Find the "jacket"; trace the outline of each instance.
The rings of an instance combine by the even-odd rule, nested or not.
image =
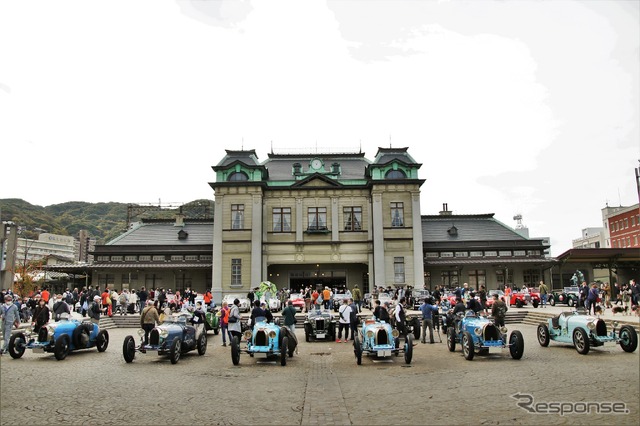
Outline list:
[[[145,324],[151,324],[160,323],[159,315],[157,311],[154,306],[146,306],[143,310],[140,316],[140,320],[141,328]]]
[[[228,325],[228,330],[231,331],[235,331],[239,333],[241,333],[241,318],[238,306],[234,305],[232,305],[230,309],[229,318],[234,317],[238,318],[236,322],[229,322]]]

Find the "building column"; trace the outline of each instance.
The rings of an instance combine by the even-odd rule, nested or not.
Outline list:
[[[254,194],[252,199],[253,203],[252,209],[251,250],[251,277],[250,288],[257,286],[262,280],[262,249],[263,217],[262,194]]]
[[[224,196],[220,195],[215,196],[214,219],[213,241],[212,262],[212,296],[217,303],[220,303],[222,299],[222,262],[223,242],[222,235],[224,214],[223,213]]]
[[[295,222],[296,242],[303,242],[303,207],[302,198],[296,198],[295,217]]]
[[[381,194],[372,194],[372,215],[373,249],[374,271],[373,282],[376,287],[386,287],[384,242],[383,219],[382,196]]]
[[[331,215],[332,219],[331,222],[332,242],[339,242],[339,220],[338,201],[338,197],[331,197]]]
[[[413,241],[414,273],[414,288],[421,289],[424,287],[424,263],[423,244],[422,227],[420,207],[420,193],[418,192],[412,194],[412,203]]]

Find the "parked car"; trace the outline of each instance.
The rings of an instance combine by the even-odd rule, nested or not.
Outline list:
[[[282,366],[286,366],[287,361],[287,357],[293,357],[297,344],[297,339],[295,335],[291,333],[287,327],[281,327],[275,323],[271,323],[260,317],[256,319],[253,329],[244,331],[243,338],[240,342],[237,338],[231,338],[231,356],[233,365],[238,365],[240,361],[240,357],[241,353],[247,353],[251,357],[279,357]]]
[[[282,305],[281,301],[277,298],[272,296],[269,300],[268,307],[269,308],[271,312],[276,312],[280,310],[281,310],[282,306],[280,305]],[[261,303],[266,303],[266,299],[265,299],[264,295],[260,298]]]
[[[305,306],[304,295],[299,293],[292,293],[289,298],[289,300],[293,302],[292,303],[294,307],[298,312],[302,312],[305,308]]]
[[[305,337],[306,342],[308,342],[312,339],[316,340],[321,339],[325,339],[331,341],[335,340],[336,326],[336,322],[330,311],[312,309],[307,315],[304,323]]]
[[[537,293],[525,293],[518,291],[520,292],[512,292],[510,296],[510,306],[514,305],[518,308],[521,308],[526,305],[531,304],[536,309],[540,304],[540,295]]]
[[[405,318],[405,326],[409,334],[413,334],[415,339],[419,340],[421,336],[421,328],[422,322],[421,317],[413,316]],[[390,314],[390,322],[393,327],[397,328],[396,320],[395,319],[395,315]]]
[[[406,365],[412,362],[413,348],[413,334],[409,333],[402,347],[400,343],[399,333],[397,329],[393,329],[389,323],[372,319],[367,319],[362,322],[362,326],[359,330],[354,340],[354,352],[356,359],[357,365],[361,365],[363,355],[367,355],[374,356],[378,358],[390,357],[392,355],[398,356],[403,352]]]
[[[364,307],[371,309],[372,309],[371,294],[372,293],[364,293],[362,302]]]
[[[483,316],[478,316],[472,311],[468,310],[464,314],[458,313],[457,318],[453,326],[448,327],[447,334],[447,345],[450,352],[454,352],[457,344],[461,344],[464,357],[468,360],[472,360],[476,354],[480,355],[484,355],[496,353],[502,353],[504,349],[508,349],[512,358],[518,360],[523,356],[524,348],[524,341],[522,333],[517,330],[512,331],[507,341],[507,327],[498,327],[494,322]]]
[[[8,346],[9,353],[14,360],[22,357],[26,349],[30,349],[35,353],[53,353],[57,360],[63,360],[72,351],[96,347],[99,352],[103,352],[108,348],[109,338],[108,330],[100,330],[99,325],[85,320],[77,313],[68,314],[62,313],[60,321],[52,322],[41,328],[38,334],[27,331],[20,331],[12,334]]]
[[[566,304],[570,307],[578,306],[579,298],[579,287],[570,286],[568,287],[564,287],[563,291],[555,291],[548,295],[548,302],[551,306],[555,306],[557,304]]]
[[[223,301],[227,302],[230,307],[233,303],[236,298],[241,302],[239,308],[240,312],[249,312],[251,308],[249,299],[245,295],[237,294],[228,294],[223,297]]]
[[[487,300],[486,304],[487,309],[491,309],[492,306],[494,302],[493,295],[497,293],[499,301],[500,300],[504,300],[504,292],[501,290],[489,290],[488,294],[487,295]]]
[[[388,302],[391,305],[393,305],[393,300],[389,293],[379,293],[378,296],[378,300],[380,301],[381,305],[383,305]]]
[[[167,316],[163,323],[155,327],[149,334],[149,343],[144,346],[144,330],[140,329],[137,331],[140,338],[140,344],[136,346],[134,337],[131,335],[126,336],[123,343],[123,355],[125,362],[130,363],[134,360],[136,352],[143,353],[150,351],[156,352],[160,355],[168,355],[172,364],[176,364],[179,360],[182,354],[195,350],[201,355],[205,355],[207,344],[207,335],[204,326],[200,326],[196,327],[190,324],[192,318],[189,313],[180,313]]]
[[[333,308],[335,312],[337,312],[345,299],[349,299],[353,297],[349,289],[346,290],[340,290],[335,294],[333,296]]]
[[[415,310],[419,309],[419,308],[425,300],[426,299],[431,296],[430,292],[427,290],[415,290],[412,292],[413,302],[413,309]]]
[[[582,313],[578,311],[562,312],[557,316],[550,318],[546,322],[539,325],[537,329],[537,337],[541,346],[547,347],[551,340],[559,342],[573,344],[578,353],[586,355],[592,347],[618,344],[626,352],[634,352],[638,345],[638,338],[636,330],[631,325],[623,325],[616,336],[617,321],[613,322],[612,330],[608,332],[606,322],[599,318]]]

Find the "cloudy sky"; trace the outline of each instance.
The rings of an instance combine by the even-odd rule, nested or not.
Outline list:
[[[584,228],[601,226],[601,208],[638,203],[634,174],[640,155],[640,9],[638,1],[294,1],[178,1],[174,0],[44,1],[1,1],[0,7],[0,198],[19,198],[41,206],[71,201],[105,202],[178,203],[214,196],[208,183],[214,180],[213,166],[224,156],[224,149],[255,149],[262,161],[270,150],[363,150],[371,160],[379,147],[405,147],[422,166],[422,214],[437,214],[444,202],[457,214],[495,213],[498,220],[515,227],[514,215],[520,213],[532,236],[551,236],[554,256],[566,251]]]

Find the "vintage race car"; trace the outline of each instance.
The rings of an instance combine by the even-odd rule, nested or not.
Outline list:
[[[419,308],[425,300],[426,299],[431,296],[429,291],[427,290],[414,290],[413,293],[413,308],[414,310],[418,310]]]
[[[26,349],[31,349],[35,353],[52,352],[57,360],[63,360],[72,351],[96,347],[99,352],[103,352],[108,348],[109,338],[108,330],[100,330],[98,325],[84,320],[79,314],[62,314],[60,321],[50,323],[42,327],[37,335],[33,333],[21,331],[13,334],[9,340],[8,349],[12,358],[16,359],[22,357]]]
[[[494,302],[493,298],[494,294],[498,295],[498,299],[500,300],[504,300],[504,292],[501,290],[489,290],[487,297],[486,305],[487,309],[491,308]]]
[[[205,330],[208,331],[213,330],[215,335],[218,335],[220,330],[220,317],[216,308],[207,307],[207,311],[205,315]]]
[[[391,324],[373,319],[367,319],[362,322],[362,326],[359,330],[354,340],[354,352],[357,364],[361,365],[363,355],[371,355],[379,358],[388,357],[394,354],[397,356],[404,352],[404,359],[406,364],[410,364],[412,359],[413,351],[413,334],[409,333],[403,345],[401,347],[398,329],[392,329]]]
[[[126,336],[123,343],[123,357],[126,362],[130,363],[134,360],[136,352],[145,353],[148,351],[155,351],[160,355],[168,355],[172,364],[176,364],[179,360],[182,354],[196,349],[199,355],[205,355],[207,344],[207,337],[204,325],[195,326],[191,325],[191,315],[183,313],[169,315],[162,324],[155,327],[149,334],[149,343],[144,345],[144,329],[137,330],[140,337],[140,344],[136,346],[134,337],[131,335]]]
[[[236,294],[228,294],[223,297],[223,302],[226,301],[229,306],[233,305],[233,301],[237,298],[240,302],[239,308],[240,312],[249,312],[251,308],[250,302],[246,295]]]
[[[339,309],[339,308],[343,303],[344,299],[348,299],[352,298],[352,294],[351,294],[350,290],[341,290],[339,291],[333,295],[332,304],[334,310],[336,313]]]
[[[409,333],[413,334],[415,340],[419,340],[421,336],[421,328],[422,322],[421,317],[413,316],[407,316],[405,319],[405,327]],[[395,328],[397,328],[396,320],[395,319],[395,315],[391,315],[390,320],[391,325]]]
[[[289,299],[292,303],[294,307],[298,312],[302,312],[305,308],[305,306],[304,295],[299,293],[292,293],[289,298]]]
[[[555,291],[548,295],[548,302],[551,306],[555,306],[557,304],[566,304],[570,307],[573,307],[577,305],[579,301],[579,287],[564,287],[564,291]]]
[[[312,309],[308,314],[304,322],[305,338],[306,342],[308,342],[312,339],[316,340],[321,339],[325,339],[331,341],[335,340],[336,322],[330,311]]]
[[[507,341],[507,331],[506,327],[499,327],[486,317],[478,316],[472,311],[468,310],[464,314],[458,313],[454,326],[448,328],[447,333],[447,345],[450,352],[454,352],[457,344],[461,344],[464,357],[468,360],[472,360],[475,354],[484,355],[495,353],[502,353],[504,349],[508,349],[512,358],[518,360],[523,356],[524,348],[524,341],[522,333],[517,330],[512,331]]]
[[[510,295],[510,306],[514,305],[518,308],[521,308],[526,305],[531,304],[535,309],[539,306],[541,302],[540,297],[538,293],[532,293],[512,292]]]
[[[269,298],[268,307],[269,308],[271,312],[276,312],[282,309],[282,305],[281,301],[278,298],[274,297]],[[266,300],[264,296],[262,296],[260,300],[261,302],[266,304]]]
[[[238,365],[240,361],[240,354],[244,352],[251,357],[257,357],[262,356],[268,358],[275,357],[279,357],[281,365],[285,366],[287,362],[287,357],[293,357],[297,344],[297,339],[295,335],[290,332],[288,328],[279,326],[273,323],[268,322],[262,317],[257,317],[252,330],[248,330],[244,331],[242,342],[236,337],[231,339],[231,357],[234,365]]]
[[[623,325],[616,336],[617,321],[613,321],[613,328],[609,333],[605,321],[599,318],[576,311],[571,312],[563,312],[539,325],[537,329],[537,337],[541,346],[547,347],[551,340],[564,343],[572,343],[579,354],[587,354],[591,347],[619,344],[625,352],[634,352],[639,344],[636,330],[630,325]]]

